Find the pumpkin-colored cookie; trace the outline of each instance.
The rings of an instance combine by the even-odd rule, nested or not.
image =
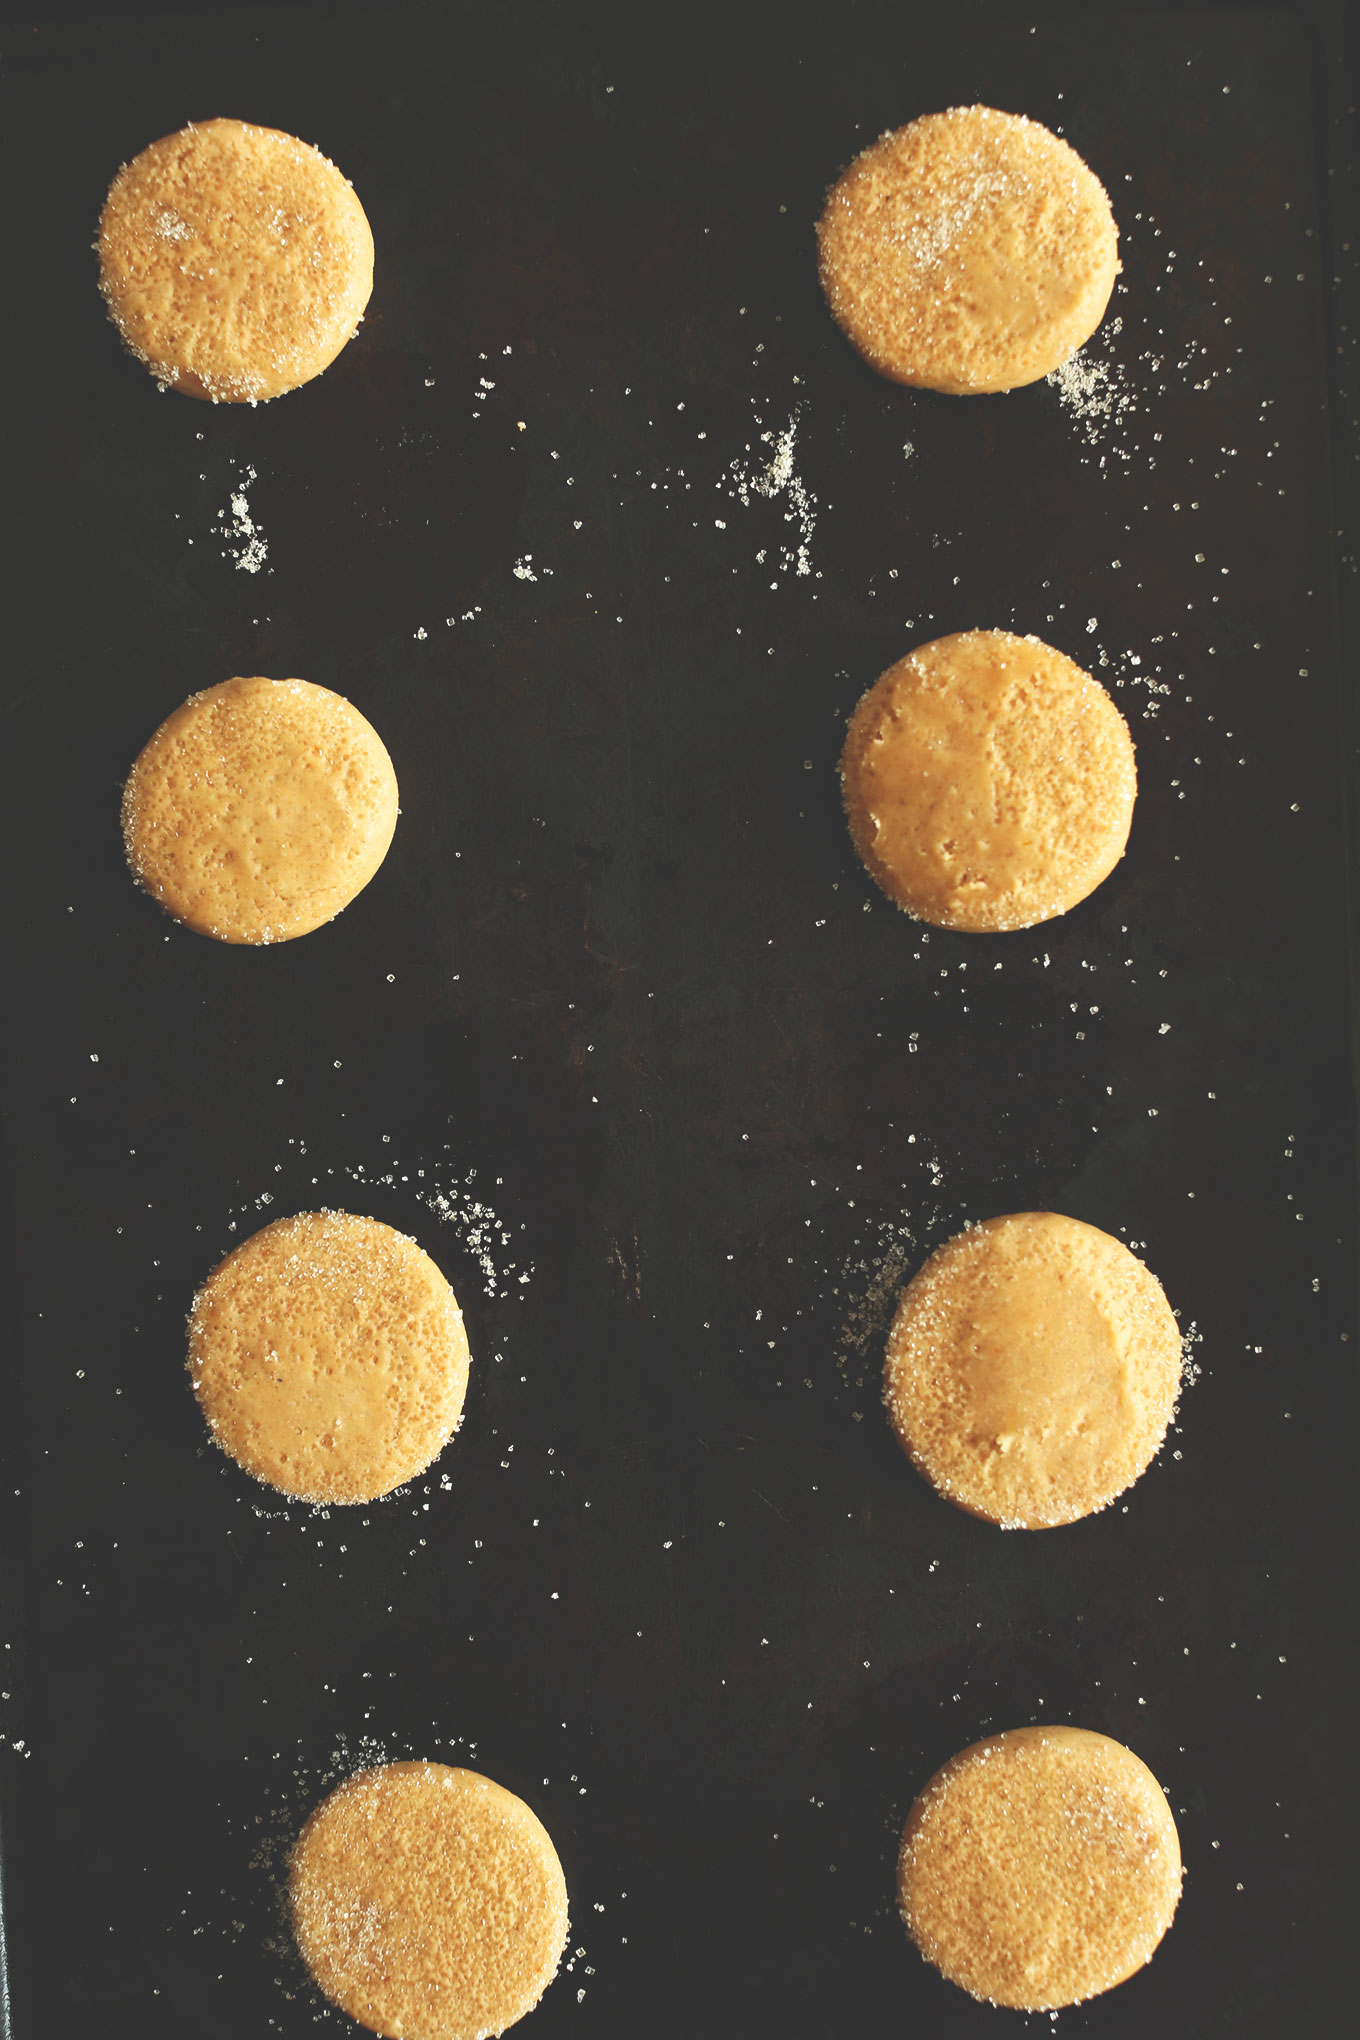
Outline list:
[[[1179,1393],[1184,1353],[1177,1323],[1158,1280],[1123,1244],[1093,1226],[1054,1213],[1033,1212],[987,1220],[946,1241],[905,1288],[888,1339],[884,1397],[895,1432],[915,1465],[940,1492],[963,1509],[1003,1527],[1038,1529],[1070,1522],[1104,1507],[1138,1478],[1160,1447]]]
[[[367,219],[350,183],[319,151],[289,134],[225,118],[194,125],[154,143],[118,172],[106,200],[98,236],[101,289],[126,344],[161,382],[197,398],[233,402],[267,400],[319,376],[354,334],[372,290],[373,242]]]
[[[1027,928],[1067,911],[1087,896],[1113,870],[1127,843],[1136,792],[1135,754],[1126,724],[1104,688],[1067,657],[1033,637],[1001,631],[969,631],[923,644],[887,670],[860,701],[851,720],[840,766],[846,814],[855,846],[874,879],[890,898],[919,920],[968,933]]]
[[[429,1762],[400,1762],[361,1772],[341,1786],[312,1814],[292,1854],[289,1885],[295,1934],[303,1957],[323,1994],[371,2031],[400,2040],[490,2040],[530,2012],[552,1980],[564,1950],[569,1926],[566,1884],[552,1841],[530,1808],[508,1791],[478,1773]]]
[[[307,681],[234,678],[190,698],[161,725],[138,756],[125,787],[121,814],[128,859],[140,883],[175,917],[191,929],[234,944],[267,944],[303,935],[335,916],[369,883],[387,854],[397,819],[397,785],[390,759],[373,726],[343,697]]]
[[[440,1269],[412,1240],[374,1219],[325,1210],[280,1219],[250,1237],[220,1264],[194,1299],[189,1325],[189,1372],[213,1437],[247,1472],[294,1498],[324,1504],[366,1502],[386,1494],[428,1467],[459,1426],[467,1384],[469,1356],[461,1311]]]
[[[1056,2010],[1109,1990],[1147,1963],[1171,1923],[1180,1896],[1182,1873],[1178,1834],[1164,1794],[1149,1769],[1126,1747],[1099,1733],[1063,1725],[1009,1730],[963,1750],[930,1779],[907,1820],[899,1859],[898,1896],[903,1919],[922,1952],[948,1979],[982,2000],[1031,2011]]]
[[[1104,188],[1071,147],[1037,122],[979,105],[924,116],[870,144],[850,165],[830,191],[818,228],[820,275],[837,324],[872,366],[892,380],[954,394],[996,393],[1039,380],[1066,360],[1098,328],[1118,274],[1117,232]]]

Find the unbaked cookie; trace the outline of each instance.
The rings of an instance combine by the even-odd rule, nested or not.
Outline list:
[[[428,1467],[459,1426],[467,1384],[469,1356],[461,1311],[443,1273],[412,1239],[373,1219],[325,1210],[280,1219],[250,1237],[218,1266],[194,1300],[189,1322],[189,1369],[197,1397],[215,1441],[249,1473],[294,1498],[324,1504],[366,1502],[386,1494]]]
[[[975,105],[924,116],[874,142],[854,160],[830,191],[818,228],[821,279],[833,316],[871,366],[893,380],[953,394],[993,393],[1034,382],[1062,364],[1100,325],[1118,272],[1117,233],[1105,189],[1069,145],[1033,120]]]
[[[888,669],[860,701],[851,720],[840,766],[846,812],[855,847],[880,888],[911,915],[934,925],[971,933],[1027,928],[1067,911],[1087,896],[1113,870],[1127,843],[1136,792],[1135,756],[1127,725],[1104,688],[1067,657],[1033,637],[1001,631],[969,631],[925,643]]]
[[[982,2000],[1031,2011],[1056,2010],[1113,1988],[1147,1963],[1171,1923],[1181,1891],[1182,1871],[1177,1830],[1164,1794],[1149,1769],[1126,1747],[1099,1733],[1065,1726],[1023,1728],[1001,1733],[960,1752],[931,1779],[912,1808],[903,1837],[898,1873],[899,1909],[922,1953],[949,1979]]]
[[[234,678],[190,698],[159,727],[134,763],[123,796],[122,819],[128,859],[138,880],[173,916],[195,931],[237,944],[268,944],[303,935],[335,916],[366,886],[383,862],[394,832],[399,807],[395,774],[380,737],[358,710],[336,693],[307,681]]]
[[[101,289],[126,344],[163,384],[211,402],[265,401],[319,376],[354,334],[372,290],[373,242],[367,219],[350,183],[319,151],[289,134],[228,119],[214,119],[158,140],[120,170],[106,198],[98,239]]]
[[[323,1994],[373,2033],[416,2040],[483,2040],[502,2033],[532,2009],[552,1980],[565,1947],[569,1924],[566,1884],[551,1839],[527,1804],[480,1774],[435,1763],[399,1762],[362,1772],[342,1785],[312,1814],[292,1854],[289,1885],[295,1933],[301,1953]]]
[[[939,1492],[965,1510],[1003,1527],[1037,1529],[1070,1522],[1104,1507],[1138,1478],[1161,1446],[1182,1381],[1183,1351],[1179,1328],[1158,1280],[1122,1243],[1089,1224],[1053,1213],[1034,1212],[989,1219],[964,1231],[940,1247],[904,1290],[889,1336],[885,1369],[885,1400],[895,1432],[913,1462]]]

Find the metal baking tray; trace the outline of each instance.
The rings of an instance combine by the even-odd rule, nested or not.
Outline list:
[[[534,2035],[990,2033],[1004,2023],[921,1963],[893,1911],[896,1836],[915,1791],[946,1756],[994,1727],[1071,1720],[1128,1741],[1169,1789],[1188,1867],[1180,1914],[1149,1969],[1061,2025],[1110,2036],[1332,2032],[1348,1992],[1350,1842],[1336,1805],[1352,1650],[1339,1621],[1354,1470],[1354,1101],[1345,697],[1334,426],[1347,420],[1351,73],[1329,10],[472,7],[16,15],[5,37],[11,299],[7,637],[10,1365],[4,1427],[3,1813],[13,2040],[339,2031],[290,1954],[277,1893],[289,1839],[328,1781],[377,1752],[470,1761],[530,1800],[559,1843],[573,1898],[571,1954],[532,2022]],[[1165,1451],[1121,1504],[1068,1529],[1007,1535],[953,1511],[906,1465],[879,1408],[881,1340],[897,1287],[964,1220],[1034,1206],[1068,1211],[1137,1244],[1183,1318],[1195,1371]],[[924,932],[885,904],[848,846],[834,772],[847,713],[881,669],[920,639],[975,624],[1036,631],[1112,687],[1137,740],[1141,789],[1128,856],[1088,903],[1043,929],[988,940]],[[811,226],[836,170],[881,128],[971,100],[1061,127],[1112,191],[1125,266],[1108,322],[1066,383],[966,402],[890,387],[833,329],[816,287]],[[329,1202],[413,1232],[465,1303],[475,1361],[465,1427],[428,1477],[372,1509],[315,1513],[272,1498],[208,1445],[183,1370],[188,1301],[219,1256],[267,1217]],[[360,335],[322,379],[271,407],[214,409],[160,393],[104,322],[87,244],[117,164],[186,120],[226,113],[302,134],[351,176],[374,225],[377,287]],[[193,689],[257,671],[334,686],[373,720],[395,758],[404,810],[388,863],[339,921],[278,950],[237,950],[184,934],[132,886],[118,840],[120,781],[151,728]]]

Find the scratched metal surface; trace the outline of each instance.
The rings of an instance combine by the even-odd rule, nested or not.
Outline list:
[[[1150,1969],[1062,2025],[1106,2035],[1329,2031],[1341,2003],[1348,1845],[1334,1802],[1350,1652],[1335,1623],[1352,1469],[1353,1110],[1317,44],[1284,13],[931,16],[808,8],[710,14],[448,9],[168,16],[10,30],[7,130],[28,179],[12,232],[10,602],[11,1292],[19,1326],[5,1429],[4,1809],[14,2036],[336,2031],[280,1935],[276,1888],[287,1841],[330,1777],[375,1752],[469,1760],[528,1797],[560,1844],[573,1897],[572,1962],[533,2016],[535,2035],[987,2033],[999,2022],[919,1962],[891,1906],[896,1835],[914,1792],[945,1756],[993,1727],[1069,1719],[1127,1740],[1168,1786],[1189,1870],[1180,1915]],[[908,1470],[880,1415],[876,1366],[894,1286],[964,1219],[1035,1206],[1062,1209],[1138,1242],[1183,1318],[1197,1372],[1166,1450],[1120,1506],[1068,1530],[1006,1536],[951,1510]],[[1129,855],[1089,903],[1030,935],[928,938],[875,894],[845,840],[833,767],[853,701],[914,640],[978,623],[1036,631],[1102,673],[1134,729],[1141,788]],[[1060,124],[1113,192],[1125,269],[1083,408],[1050,387],[962,403],[879,382],[830,327],[813,276],[811,222],[835,170],[884,125],[974,99]],[[183,1374],[183,1314],[217,1257],[267,1216],[328,1200],[414,1232],[465,1302],[475,1361],[465,1428],[426,1480],[372,1510],[321,1515],[277,1504],[208,1447]],[[378,284],[362,333],[321,381],[260,411],[205,408],[157,391],[104,324],[86,248],[111,171],[158,134],[224,112],[314,140],[352,177],[375,228]],[[183,934],[130,885],[116,832],[120,780],[154,724],[190,691],[237,672],[301,673],[353,698],[394,755],[404,812],[384,870],[339,921],[278,951],[235,951]]]

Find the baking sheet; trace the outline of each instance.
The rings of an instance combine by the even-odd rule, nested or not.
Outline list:
[[[559,1844],[573,1900],[571,1951],[534,2034],[988,2032],[1000,2023],[921,1964],[893,1912],[895,1840],[915,1790],[946,1756],[992,1728],[1068,1719],[1128,1741],[1167,1785],[1188,1865],[1179,1917],[1151,1967],[1063,2029],[1239,2036],[1328,2027],[1341,2002],[1350,1853],[1335,1801],[1351,1653],[1336,1621],[1352,1480],[1354,1113],[1327,312],[1326,46],[1301,17],[1265,11],[923,17],[913,9],[481,10],[465,7],[42,20],[9,30],[7,131],[25,198],[11,222],[14,477],[8,506],[12,1289],[19,1329],[3,1438],[7,1593],[0,1753],[15,2036],[338,2031],[289,1952],[276,1892],[288,1840],[329,1781],[374,1754],[470,1761],[530,1800]],[[1166,1450],[1121,1504],[1061,1532],[1005,1535],[955,1513],[910,1472],[881,1417],[876,1373],[895,1288],[963,1220],[1033,1206],[1069,1211],[1138,1245],[1182,1316],[1194,1372]],[[1128,856],[1090,902],[1039,931],[982,940],[918,930],[875,893],[847,844],[833,771],[848,711],[879,670],[920,638],[975,625],[1035,630],[1110,684],[1138,743],[1140,796]],[[810,232],[827,181],[867,138],[922,111],[977,99],[1060,126],[1109,186],[1123,235],[1121,290],[1078,378],[976,403],[893,389],[857,362],[820,304]],[[208,1447],[183,1371],[184,1312],[215,1260],[266,1218],[326,1201],[402,1226],[441,1262],[466,1308],[475,1363],[464,1430],[424,1481],[364,1511],[287,1508]],[[112,170],[158,134],[223,112],[287,128],[320,145],[352,177],[375,229],[378,281],[363,332],[319,383],[261,410],[201,407],[157,391],[104,324],[87,245]],[[188,693],[234,673],[303,674],[355,700],[394,755],[404,812],[384,870],[337,923],[280,950],[238,951],[187,936],[130,885],[117,836],[120,781],[151,728]]]

